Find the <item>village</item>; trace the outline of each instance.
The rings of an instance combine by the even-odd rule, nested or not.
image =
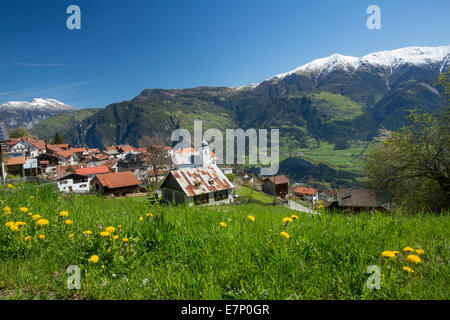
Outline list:
[[[176,149],[163,145],[153,145],[146,147],[135,147],[127,145],[119,145],[107,147],[103,150],[80,147],[72,147],[68,144],[50,144],[45,140],[34,139],[29,137],[9,138],[3,127],[2,153],[3,157],[1,175],[3,184],[12,179],[41,179],[51,183],[63,193],[78,193],[116,197],[127,197],[146,196],[165,203],[184,204],[188,206],[255,202],[265,205],[283,205],[293,210],[311,212],[319,208],[356,211],[378,209],[375,193],[371,190],[346,188],[322,190],[292,182],[284,175],[268,176],[254,175],[230,166],[219,166],[216,154],[210,150],[207,143],[203,142],[197,150],[191,147]],[[251,195],[259,195],[269,200],[263,202]],[[244,195],[239,190],[250,191]]]

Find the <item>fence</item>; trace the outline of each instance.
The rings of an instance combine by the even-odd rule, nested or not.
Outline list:
[[[52,182],[40,177],[21,177],[23,178],[5,179],[0,179],[0,185],[5,186],[6,186],[9,184],[13,185],[19,183],[23,183],[28,182],[40,184],[40,185],[45,184],[51,184]]]

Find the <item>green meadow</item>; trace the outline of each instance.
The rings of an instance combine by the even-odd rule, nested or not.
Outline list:
[[[302,157],[314,163],[324,163],[337,170],[344,170],[359,173],[363,173],[363,166],[362,155],[365,150],[367,143],[357,141],[352,143],[348,149],[342,150],[334,150],[334,145],[325,141],[320,141],[320,148],[298,148],[289,150],[290,155],[295,155],[297,152],[301,153]]]
[[[160,206],[149,207],[148,202],[137,198],[115,199],[78,195],[60,195],[52,187],[24,184],[0,191],[0,298],[7,299],[449,299],[450,285],[449,255],[450,221],[448,212],[437,214],[422,212],[410,216],[400,212],[385,214],[379,212],[352,214],[325,213],[314,215],[291,211],[282,207],[267,207],[254,204],[238,206],[234,205],[208,207]],[[72,265],[80,266],[80,290],[67,289],[67,268]],[[371,274],[366,272],[369,266],[379,266],[381,289],[368,290],[366,284]],[[382,257],[382,251],[399,250],[393,257]],[[407,252],[402,249],[408,246],[413,250],[424,250]],[[417,256],[421,260],[413,259],[407,259],[409,255]],[[407,272],[403,267],[408,267],[415,272]]]

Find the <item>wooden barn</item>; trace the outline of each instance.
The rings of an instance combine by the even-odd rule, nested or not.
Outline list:
[[[277,176],[273,176],[269,177],[264,180],[263,188],[263,192],[264,192],[273,196],[276,196],[284,199],[288,194],[289,192],[289,179],[283,175],[279,175]]]
[[[222,171],[214,164],[212,165],[193,168],[184,168],[171,171],[164,180],[161,186],[162,196],[162,201],[170,203],[186,203],[190,206],[203,204],[207,205],[232,203],[232,191],[234,187],[232,183],[228,180]]]
[[[138,191],[140,182],[139,181],[132,172],[128,171],[113,173],[96,175],[91,181],[92,189],[103,194],[111,194],[115,196],[125,196],[126,194],[137,193]]]

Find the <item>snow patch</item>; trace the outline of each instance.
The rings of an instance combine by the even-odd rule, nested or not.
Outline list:
[[[450,60],[450,45],[446,46],[432,47],[410,47],[387,51],[381,51],[372,53],[359,58],[358,57],[346,56],[338,54],[334,54],[328,57],[317,59],[313,61],[288,72],[276,75],[270,79],[281,79],[291,74],[304,72],[319,75],[323,73],[329,73],[335,70],[355,71],[365,64],[390,70],[391,72],[402,65],[409,64],[418,66],[423,65],[436,64],[440,64],[440,72]]]

